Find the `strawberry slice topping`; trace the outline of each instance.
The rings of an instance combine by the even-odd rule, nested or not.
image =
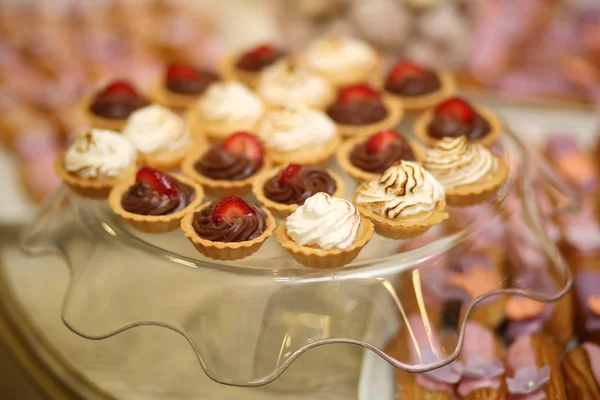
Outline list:
[[[199,79],[201,75],[199,71],[190,65],[185,63],[171,63],[167,68],[166,78],[170,81],[175,79],[194,80]]]
[[[447,117],[464,124],[469,124],[475,119],[476,113],[475,111],[469,103],[460,97],[452,97],[440,103],[436,108],[434,112],[437,117]]]
[[[269,44],[263,44],[254,48],[242,56],[238,63],[238,67],[244,69],[248,69],[252,70],[259,69],[274,62],[278,57],[279,53],[275,47]]]
[[[365,150],[369,153],[374,154],[378,153],[394,142],[401,141],[402,137],[395,131],[391,130],[385,130],[377,133],[369,137],[365,144]]]
[[[389,74],[387,79],[387,83],[401,83],[406,79],[410,77],[417,77],[425,75],[425,69],[420,65],[413,62],[409,60],[405,60],[397,63],[393,68]]]
[[[171,196],[175,196],[179,195],[179,191],[173,180],[159,170],[153,168],[148,166],[143,166],[145,167],[140,168],[136,176],[136,182],[144,182],[148,184],[160,194]]]
[[[218,201],[213,210],[212,216],[213,220],[217,225],[228,219],[245,216],[255,215],[255,211],[249,205],[246,201],[236,196],[229,196]]]
[[[378,92],[367,84],[361,83],[362,84],[357,84],[346,86],[339,90],[336,102],[340,104],[344,104],[352,102],[368,100],[375,99],[379,100],[380,96]]]
[[[108,85],[101,91],[99,95],[100,97],[123,96],[137,96],[138,94],[134,87],[128,82],[123,80],[118,80],[112,82]]]
[[[264,148],[260,140],[254,135],[248,132],[237,132],[228,137],[222,144],[222,148],[226,151],[233,154],[241,155],[258,165],[262,164],[264,156]]]
[[[294,163],[290,164],[282,171],[278,180],[278,185],[282,186],[286,184],[294,178],[301,169],[303,165],[297,164],[292,164]]]

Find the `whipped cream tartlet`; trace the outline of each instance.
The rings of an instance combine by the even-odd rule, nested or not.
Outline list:
[[[353,204],[341,198],[333,197],[326,193],[320,192],[310,197],[288,217],[277,229],[277,238],[286,251],[299,263],[309,267],[323,269],[339,268],[353,261],[371,238],[374,230],[371,222],[363,218]]]
[[[275,229],[275,220],[268,210],[264,209],[237,196],[230,196],[200,206],[195,212],[188,213],[182,220],[181,227],[185,235],[200,253],[210,258],[220,260],[238,260],[249,256],[256,252],[271,235]]]
[[[300,56],[303,62],[307,67],[323,76],[336,87],[359,82],[370,82],[377,85],[380,78],[380,57],[376,50],[367,43],[352,37],[337,35],[326,35],[312,42]]]
[[[122,177],[134,172],[138,157],[138,153],[132,144],[116,131],[93,129],[90,131],[77,137],[63,156],[58,159],[55,164],[56,173],[72,190],[87,197],[98,198],[106,197],[110,191]]]
[[[123,136],[133,144],[143,158],[146,164],[162,169],[173,169],[179,166],[191,143],[189,132],[182,118],[172,111],[162,106],[156,105],[151,105],[142,108],[132,113],[122,131]]]
[[[202,142],[207,138],[213,141],[223,140],[233,132],[240,131],[254,131],[257,124],[265,112],[265,107],[261,99],[246,86],[238,82],[230,81],[214,82],[200,98],[197,102],[192,105],[187,114],[187,120],[194,140]]]
[[[202,187],[184,176],[167,174],[149,166],[144,166],[138,170],[137,174],[129,176],[113,188],[109,196],[109,204],[115,214],[121,218],[134,228],[144,233],[162,233],[172,231],[177,229],[185,213],[199,206],[204,196]]]
[[[324,112],[303,107],[293,107],[281,108],[268,111],[257,127],[257,134],[265,146],[269,156],[275,164],[294,163],[312,165],[324,163],[332,156],[340,142],[335,123]]]
[[[257,85],[261,72],[285,56],[285,52],[275,45],[268,43],[264,43],[243,51],[233,52],[223,58],[220,64],[220,70],[226,79],[235,80],[239,81],[253,88]]]
[[[317,74],[289,59],[283,59],[264,70],[261,74],[256,90],[258,94],[267,104],[277,107],[281,107],[290,105],[305,106],[318,109],[322,109],[331,101],[334,96],[334,89],[324,78]]]
[[[216,73],[212,71],[204,69],[200,69],[188,64],[179,62],[169,64],[162,79],[154,85],[153,94],[158,103],[176,110],[183,110],[190,106],[197,98],[203,94],[212,83],[221,80],[220,76]]]
[[[422,161],[423,166],[444,186],[446,194],[446,200],[450,205],[463,206],[478,204],[495,195],[508,176],[508,168],[504,160],[498,157],[488,148],[479,144],[469,142],[465,136],[454,138],[445,138],[437,142],[436,146],[427,150]]]
[[[336,100],[327,107],[326,112],[336,123],[339,131],[342,136],[350,137],[363,136],[370,133],[393,128],[399,124],[403,114],[402,105],[400,102],[388,97],[383,96],[376,90],[372,87],[364,83],[357,83],[359,84],[348,85],[339,89]]]
[[[263,145],[257,137],[249,132],[236,132],[223,141],[191,152],[187,155],[182,164],[182,171],[191,178],[202,185],[208,195],[216,197],[241,196],[250,192],[253,182],[257,181],[271,166],[270,160],[266,157]]]
[[[265,207],[271,211],[276,218],[284,218],[293,212],[309,198],[317,193],[322,192],[333,196],[342,197],[344,193],[344,181],[332,171],[323,167],[294,164],[288,164],[287,166],[275,168],[254,180],[252,189],[255,196]]]
[[[409,161],[400,161],[395,163],[390,167],[377,179],[365,182],[358,186],[354,194],[354,202],[361,214],[373,222],[377,233],[385,237],[395,239],[405,239],[415,237],[427,231],[428,229],[446,219],[448,215],[444,210],[446,205],[444,188],[437,180],[418,163]]]
[[[149,104],[148,100],[139,94],[132,84],[126,81],[118,80],[110,83],[97,93],[89,100],[83,102],[81,106],[83,112],[92,127],[103,129],[114,130],[118,131],[124,126],[128,117],[135,111]]]
[[[415,134],[425,142],[433,146],[438,141],[446,137],[455,138],[461,136],[466,136],[470,141],[479,143],[488,146],[494,144],[500,137],[503,126],[498,116],[489,110],[482,107],[475,107],[461,97],[450,97],[430,109],[419,116],[415,122]]]

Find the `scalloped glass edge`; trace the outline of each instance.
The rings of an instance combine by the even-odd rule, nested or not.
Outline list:
[[[212,373],[211,369],[206,363],[195,341],[188,333],[174,325],[158,321],[142,320],[127,324],[102,334],[91,334],[70,321],[67,310],[74,289],[78,283],[74,269],[70,264],[72,279],[64,301],[62,318],[65,325],[79,336],[93,340],[102,340],[139,326],[156,326],[166,328],[179,333],[190,343],[203,370],[211,379],[222,384],[238,386],[261,386],[274,381],[301,355],[311,349],[328,344],[350,344],[360,346],[373,352],[396,368],[409,372],[427,372],[447,365],[459,356],[463,346],[466,324],[475,306],[486,299],[500,294],[517,295],[548,303],[559,300],[567,293],[572,284],[571,272],[561,254],[545,233],[534,202],[525,201],[521,197],[520,202],[530,226],[537,236],[547,257],[554,266],[564,272],[564,286],[550,297],[524,289],[509,288],[497,290],[478,297],[470,303],[460,325],[455,349],[440,360],[426,365],[412,365],[399,361],[378,346],[363,341],[346,338],[333,338],[314,341],[295,350],[271,372],[246,382],[237,382]],[[126,238],[129,245],[141,246],[151,254],[158,255],[180,265],[196,268],[211,268],[228,273],[242,273],[251,277],[289,281],[301,280],[303,284],[352,279],[376,279],[380,274],[388,275],[405,270],[411,266],[453,248],[479,232],[483,227],[476,229],[467,229],[450,235],[420,248],[403,253],[402,262],[397,255],[355,262],[342,269],[327,271],[316,271],[305,277],[299,277],[291,270],[292,274],[288,277],[273,275],[274,269],[254,269],[190,258],[173,253],[144,242],[133,236]],[[512,169],[506,184],[501,188],[496,203],[502,203],[513,185],[520,183],[519,189],[527,196],[534,198],[530,184],[532,179],[528,165],[533,161],[538,165],[548,182],[560,191],[567,200],[565,208],[556,212],[568,212],[578,209],[576,198],[568,187],[539,156],[529,152],[518,135],[506,126],[504,134],[516,148],[518,160],[512,160],[514,166],[517,161],[526,166],[521,169],[523,176],[521,180],[516,180],[516,170]],[[21,233],[21,246],[32,255],[55,251],[69,263],[69,256],[60,243],[52,243],[52,237],[44,237],[44,227],[32,222]],[[51,197],[40,210],[34,221],[39,220],[41,216],[57,212],[56,208],[62,206],[69,190],[61,186]],[[478,217],[477,222],[485,221],[495,216],[491,206],[485,214]],[[306,268],[298,268],[302,272],[307,273]]]

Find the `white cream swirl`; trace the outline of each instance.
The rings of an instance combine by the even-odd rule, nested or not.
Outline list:
[[[130,142],[117,132],[106,130],[95,129],[77,137],[67,151],[64,158],[64,167],[66,171],[85,179],[108,179],[118,177],[122,172],[136,163],[137,155],[136,149]]]
[[[480,144],[470,142],[464,135],[456,138],[451,138],[447,137],[437,142],[434,148],[428,149],[422,162],[424,167],[443,185],[446,190],[460,186],[467,185],[479,182],[487,176],[494,173],[498,170],[498,159],[488,148]]]
[[[215,122],[224,123],[242,121],[248,121],[249,124],[255,123],[264,113],[264,106],[260,98],[256,95],[246,86],[238,82],[216,82],[210,85],[210,86],[197,104],[197,109],[201,114],[203,119],[209,122]]]
[[[295,243],[305,246],[315,246],[321,249],[328,250],[335,248],[340,249],[348,248],[355,240],[361,223],[361,217],[354,205],[343,199],[334,197],[320,191],[306,200],[304,204],[288,217],[285,222],[288,234]]]
[[[257,89],[257,93],[268,103],[275,106],[300,105],[311,107],[317,107],[328,101],[332,96],[333,88],[324,78],[302,66],[295,65],[292,61],[284,59],[265,69],[261,74],[260,80]]]
[[[282,109],[276,109],[268,112],[260,123],[257,129],[258,136],[262,139],[266,146],[272,149],[285,152],[322,144],[329,142],[337,133],[337,129],[334,122],[323,112],[303,107],[289,107]]]
[[[160,155],[172,153],[184,153],[187,149],[191,142],[191,138],[181,117],[164,107],[157,105],[149,105],[138,110],[132,113],[121,133],[132,143],[140,153],[147,155]]]
[[[377,55],[373,48],[367,43],[355,38],[336,35],[327,35],[313,42],[305,51],[304,57],[308,66],[313,69],[319,72],[327,75],[341,73],[350,69],[366,71],[373,67],[377,60]]]
[[[418,163],[407,161],[399,161],[390,166],[378,179],[366,182],[359,186],[355,199],[355,203],[362,206],[375,213],[390,219],[410,220],[411,216],[426,217],[432,215],[436,210],[438,203],[445,199],[445,191],[440,183]]]

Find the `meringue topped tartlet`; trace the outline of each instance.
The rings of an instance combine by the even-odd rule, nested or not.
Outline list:
[[[271,235],[275,229],[275,220],[268,210],[262,208],[239,197],[229,196],[203,205],[194,212],[188,213],[182,220],[181,227],[185,235],[200,253],[210,258],[220,260],[235,260],[247,257],[256,252]]]
[[[83,111],[89,121],[91,126],[102,129],[114,130],[118,131],[124,126],[127,119],[133,112],[149,104],[148,100],[141,96],[131,83],[122,80],[118,80],[110,83],[97,93],[88,101],[83,103]]]
[[[55,164],[55,170],[58,176],[74,191],[84,196],[94,198],[103,198],[107,197],[111,189],[118,183],[120,179],[134,172],[138,156],[136,149],[130,142],[117,132],[107,130],[93,129],[90,131],[77,137],[63,156],[58,159]]]
[[[433,145],[438,141],[446,137],[455,138],[461,136],[466,136],[470,141],[489,146],[496,142],[500,137],[503,127],[499,118],[493,112],[481,107],[474,108],[469,102],[460,97],[452,97],[443,101],[433,108],[427,111],[418,118],[415,123],[415,134],[428,144]]]
[[[362,249],[371,239],[373,232],[373,225],[368,219],[363,219],[354,205],[344,199],[333,197],[326,193],[319,192],[310,197],[288,217],[277,229],[277,238],[286,251],[299,263],[309,267],[323,269],[339,268],[353,261]]]
[[[324,77],[335,86],[342,86],[362,82],[370,82],[377,85],[381,75],[380,65],[380,57],[376,50],[366,42],[353,37],[337,35],[327,35],[313,41],[299,56],[303,63],[309,68]]]
[[[220,80],[219,75],[213,71],[196,68],[194,66],[180,62],[168,64],[163,79],[154,86],[154,95],[159,103],[167,107],[177,110],[183,110],[190,106],[198,97],[202,95],[211,84]]]
[[[377,179],[362,183],[356,189],[354,195],[354,202],[361,214],[373,222],[377,233],[385,237],[395,239],[405,239],[415,237],[424,233],[430,228],[448,218],[448,214],[444,210],[446,205],[444,188],[437,180],[418,163],[409,161],[400,161],[395,163],[390,167]]]
[[[219,141],[224,139],[233,132],[242,131],[254,131],[257,124],[265,112],[265,107],[260,98],[247,87],[239,82],[229,81],[212,83],[202,96],[189,109],[187,115],[188,124],[192,135],[195,140],[201,142],[207,138],[212,141]]]
[[[448,204],[458,206],[467,206],[477,204],[487,200],[495,195],[508,176],[508,167],[504,161],[493,153],[490,149],[480,144],[469,142],[465,136],[454,138],[445,138],[437,142],[436,146],[427,150],[422,161],[423,167],[433,175],[444,187]]]
[[[402,117],[402,104],[387,97],[382,97],[380,93],[372,87],[364,83],[359,83],[342,87],[338,92],[336,100],[326,108],[326,112],[337,124],[338,130],[342,136],[361,136],[365,134],[382,130],[391,129],[398,125]]]
[[[455,81],[451,75],[445,72],[435,71],[409,60],[405,60],[397,63],[393,66],[386,78],[384,84],[385,93],[393,98],[401,101],[405,110],[412,111],[423,111],[437,104],[452,93],[456,87]]]

